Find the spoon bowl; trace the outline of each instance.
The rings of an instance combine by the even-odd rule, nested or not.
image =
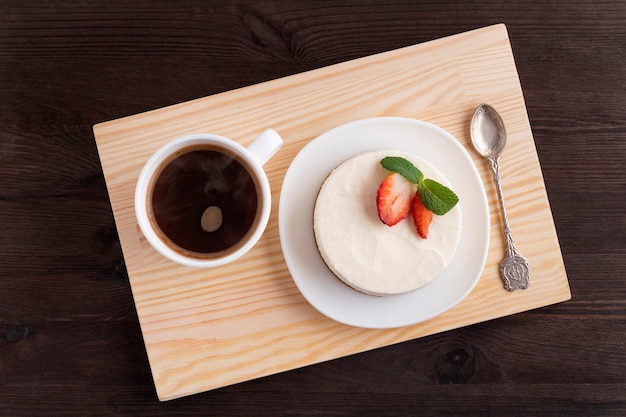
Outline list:
[[[530,268],[527,261],[517,250],[513,240],[507,217],[501,185],[499,158],[503,151],[506,144],[506,131],[503,120],[499,114],[492,106],[482,103],[475,111],[471,121],[470,132],[472,142],[477,151],[487,160],[492,171],[498,195],[504,227],[504,231],[507,243],[507,253],[500,265],[500,270],[505,288],[509,291],[528,288],[530,284]]]
[[[489,158],[500,156],[504,149],[506,144],[506,131],[503,120],[495,109],[491,106],[487,104],[481,104],[476,110],[472,119],[471,126],[471,136],[472,142],[477,151],[484,157]]]

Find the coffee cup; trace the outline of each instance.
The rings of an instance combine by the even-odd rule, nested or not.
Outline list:
[[[267,225],[271,208],[271,192],[268,179],[263,166],[278,150],[282,144],[282,139],[276,131],[269,128],[246,147],[233,140],[214,134],[193,134],[175,139],[164,145],[153,154],[142,169],[135,189],[135,211],[139,226],[149,243],[161,254],[169,259],[182,265],[194,267],[214,267],[224,265],[243,256],[258,242]]]

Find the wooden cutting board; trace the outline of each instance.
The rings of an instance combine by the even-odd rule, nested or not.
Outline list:
[[[167,400],[404,341],[568,300],[571,295],[512,52],[505,25],[496,25],[453,36],[355,60],[96,125],[94,131],[157,393],[160,400]],[[329,129],[354,120],[379,116],[398,116],[420,119],[439,125],[454,135],[470,152],[484,182],[488,196],[492,226],[488,262],[476,287],[465,300],[444,314],[423,323],[397,329],[375,330],[350,327],[326,318],[306,302],[293,282],[282,255],[278,230],[278,203],[285,172],[302,146]],[[212,132],[234,139],[245,145],[268,126],[279,131],[286,143],[266,166],[273,197],[271,220],[260,242],[247,255],[229,266],[206,270],[178,266],[159,255],[145,240],[136,222],[133,204],[134,188],[141,168],[154,151],[172,138],[195,132]],[[468,126],[475,107],[484,101],[494,106],[503,116],[509,137],[502,163],[503,187],[512,230],[519,250],[528,258],[533,272],[531,289],[510,293],[504,290],[497,269],[505,248],[495,188],[487,164],[472,150]]]

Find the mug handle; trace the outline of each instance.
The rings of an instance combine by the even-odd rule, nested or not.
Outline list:
[[[247,148],[247,149],[261,166],[265,164],[280,148],[283,142],[281,137],[274,129],[267,129],[252,142]]]

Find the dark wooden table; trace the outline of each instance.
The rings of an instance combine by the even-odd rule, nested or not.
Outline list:
[[[0,1],[0,410],[2,416],[99,415],[184,416],[190,415],[347,416],[626,416],[626,92],[626,1],[429,1],[283,1],[263,2],[241,1]],[[501,22],[508,27],[571,288],[572,301],[164,403],[157,401],[92,130],[93,124]]]

